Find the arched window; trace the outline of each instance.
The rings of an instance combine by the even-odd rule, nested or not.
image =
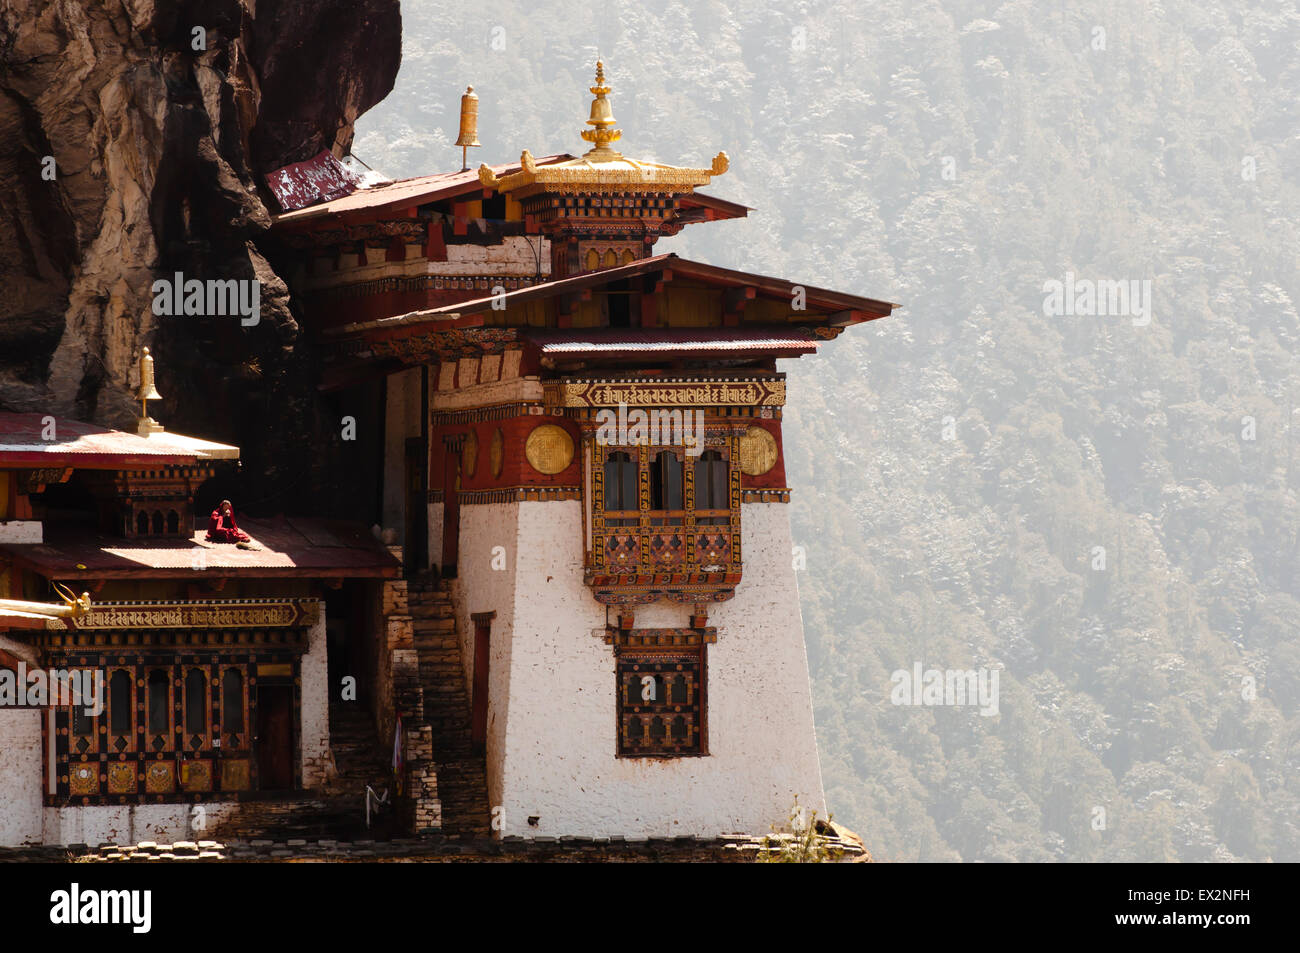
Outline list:
[[[244,733],[243,680],[242,673],[236,669],[227,669],[222,679],[222,730],[229,734],[240,734]]]
[[[673,678],[671,693],[671,703],[674,705],[684,705],[689,704],[689,693],[686,679],[680,674]]]
[[[637,494],[637,467],[629,453],[615,450],[608,455],[605,465],[605,510],[610,511],[631,511],[639,509]]]
[[[674,744],[685,744],[689,736],[686,720],[683,716],[679,715],[672,720],[671,737]]]
[[[623,264],[631,264],[634,260],[633,252],[629,249],[624,249],[621,258]]]
[[[666,726],[662,717],[656,716],[651,719],[649,730],[649,734],[651,739],[651,743],[657,746],[662,746],[667,732]]]
[[[109,679],[109,731],[114,736],[130,736],[132,731],[133,714],[132,697],[132,680],[130,674],[122,669],[113,672]]]
[[[75,737],[82,736],[88,737],[93,735],[93,717],[87,713],[86,706],[80,703],[73,703],[71,710],[71,725],[70,734]]]
[[[585,257],[585,270],[592,271],[599,269],[599,253],[594,249],[589,249]]]
[[[152,515],[151,526],[152,535],[162,535],[164,531],[164,519],[160,511],[154,511]]]
[[[627,703],[634,707],[642,707],[665,702],[665,684],[662,677],[654,674],[641,672],[635,673],[627,681]]]
[[[69,740],[72,753],[81,754],[96,750],[97,737],[95,719],[87,710],[94,702],[93,694],[83,689],[71,693],[71,702]],[[88,669],[73,673],[75,678],[84,679],[81,684],[88,685],[91,673]]]
[[[651,488],[651,510],[681,511],[684,507],[683,498],[683,468],[681,460],[671,451],[665,450],[660,452],[652,459],[650,476]]]
[[[151,745],[156,751],[166,747],[171,735],[170,679],[168,671],[160,669],[154,669],[149,672],[146,683],[147,727]]]
[[[167,516],[167,533],[171,535],[176,535],[179,531],[179,514],[174,510],[169,510]]]
[[[136,521],[136,533],[141,536],[148,535],[149,527],[149,521],[148,514],[142,511],[137,514]]]
[[[207,682],[205,674],[199,669],[191,668],[186,675],[184,683],[185,694],[184,705],[184,726],[187,746],[194,749],[202,747],[206,739],[207,729]]]
[[[616,254],[612,249],[608,249],[604,254],[602,261],[602,267],[615,267],[618,263]]]

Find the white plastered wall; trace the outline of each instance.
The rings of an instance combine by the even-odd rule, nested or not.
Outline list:
[[[9,847],[41,843],[43,822],[42,791],[41,718],[44,712],[37,710],[0,709],[0,846]]]
[[[460,578],[454,596],[467,670],[473,667],[473,631],[469,613],[493,610],[488,743],[489,803],[502,809],[506,834],[562,836],[763,834],[786,820],[797,794],[802,806],[825,816],[806,657],[791,551],[788,509],[781,503],[743,505],[744,576],[733,601],[711,605],[709,624],[718,628],[717,644],[707,647],[708,756],[670,759],[617,758],[616,749],[614,654],[600,636],[607,614],[582,582],[581,504],[567,501],[462,506]],[[661,603],[637,608],[638,628],[688,626],[690,606]],[[506,546],[507,571],[491,569],[491,548]]]

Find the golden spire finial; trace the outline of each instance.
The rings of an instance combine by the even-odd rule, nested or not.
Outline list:
[[[136,398],[141,401],[142,409],[137,431],[140,436],[147,436],[152,433],[162,432],[165,428],[149,416],[147,410],[147,402],[152,399],[163,399],[156,389],[154,379],[154,362],[149,348],[145,346],[142,350],[140,362],[140,382]]]
[[[594,147],[586,153],[583,157],[604,161],[622,158],[621,154],[610,148],[610,144],[621,139],[621,131],[611,128],[616,122],[607,96],[611,89],[606,83],[603,68],[603,62],[598,60],[596,66],[596,76],[595,85],[588,88],[595,97],[591,106],[590,116],[586,123],[595,128],[582,131],[581,136],[584,140],[593,143]]]

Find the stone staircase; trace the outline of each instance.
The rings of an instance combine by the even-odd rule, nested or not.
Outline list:
[[[391,766],[377,738],[370,713],[353,703],[333,702],[330,714],[331,745],[338,773],[318,790],[245,796],[232,814],[215,825],[210,833],[214,838],[234,842],[246,842],[259,839],[303,839],[308,840],[369,838],[386,841],[394,832],[394,814],[391,804],[373,815],[370,828],[366,829],[364,792],[368,784],[380,795],[387,789],[391,799],[393,784]]]
[[[424,717],[432,729],[433,757],[437,767],[438,794],[442,807],[442,829],[445,834],[478,837],[489,837],[490,814],[487,793],[485,756],[473,752],[471,740],[471,710],[456,629],[454,612],[445,583],[431,576],[410,580],[408,592],[408,612],[412,618],[424,704]]]
[[[380,796],[386,793],[391,803],[373,816],[369,836],[383,838],[392,833],[394,782],[390,752],[377,738],[372,715],[356,703],[333,701],[330,713],[330,739],[337,773],[324,786],[322,792],[328,800],[338,800],[351,805],[364,827],[365,790],[368,785]]]

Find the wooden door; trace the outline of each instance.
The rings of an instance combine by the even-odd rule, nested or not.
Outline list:
[[[455,578],[457,573],[456,568],[458,554],[459,530],[459,494],[461,479],[461,450],[464,435],[445,441],[443,482],[443,536],[442,575],[446,578]]]
[[[293,721],[292,688],[288,686],[260,685],[257,690],[257,732],[255,740],[259,775],[259,790],[285,790],[293,788]]]
[[[481,753],[485,750],[489,693],[490,619],[474,617],[475,629],[474,660],[472,679],[472,698],[471,739],[474,752]]]

